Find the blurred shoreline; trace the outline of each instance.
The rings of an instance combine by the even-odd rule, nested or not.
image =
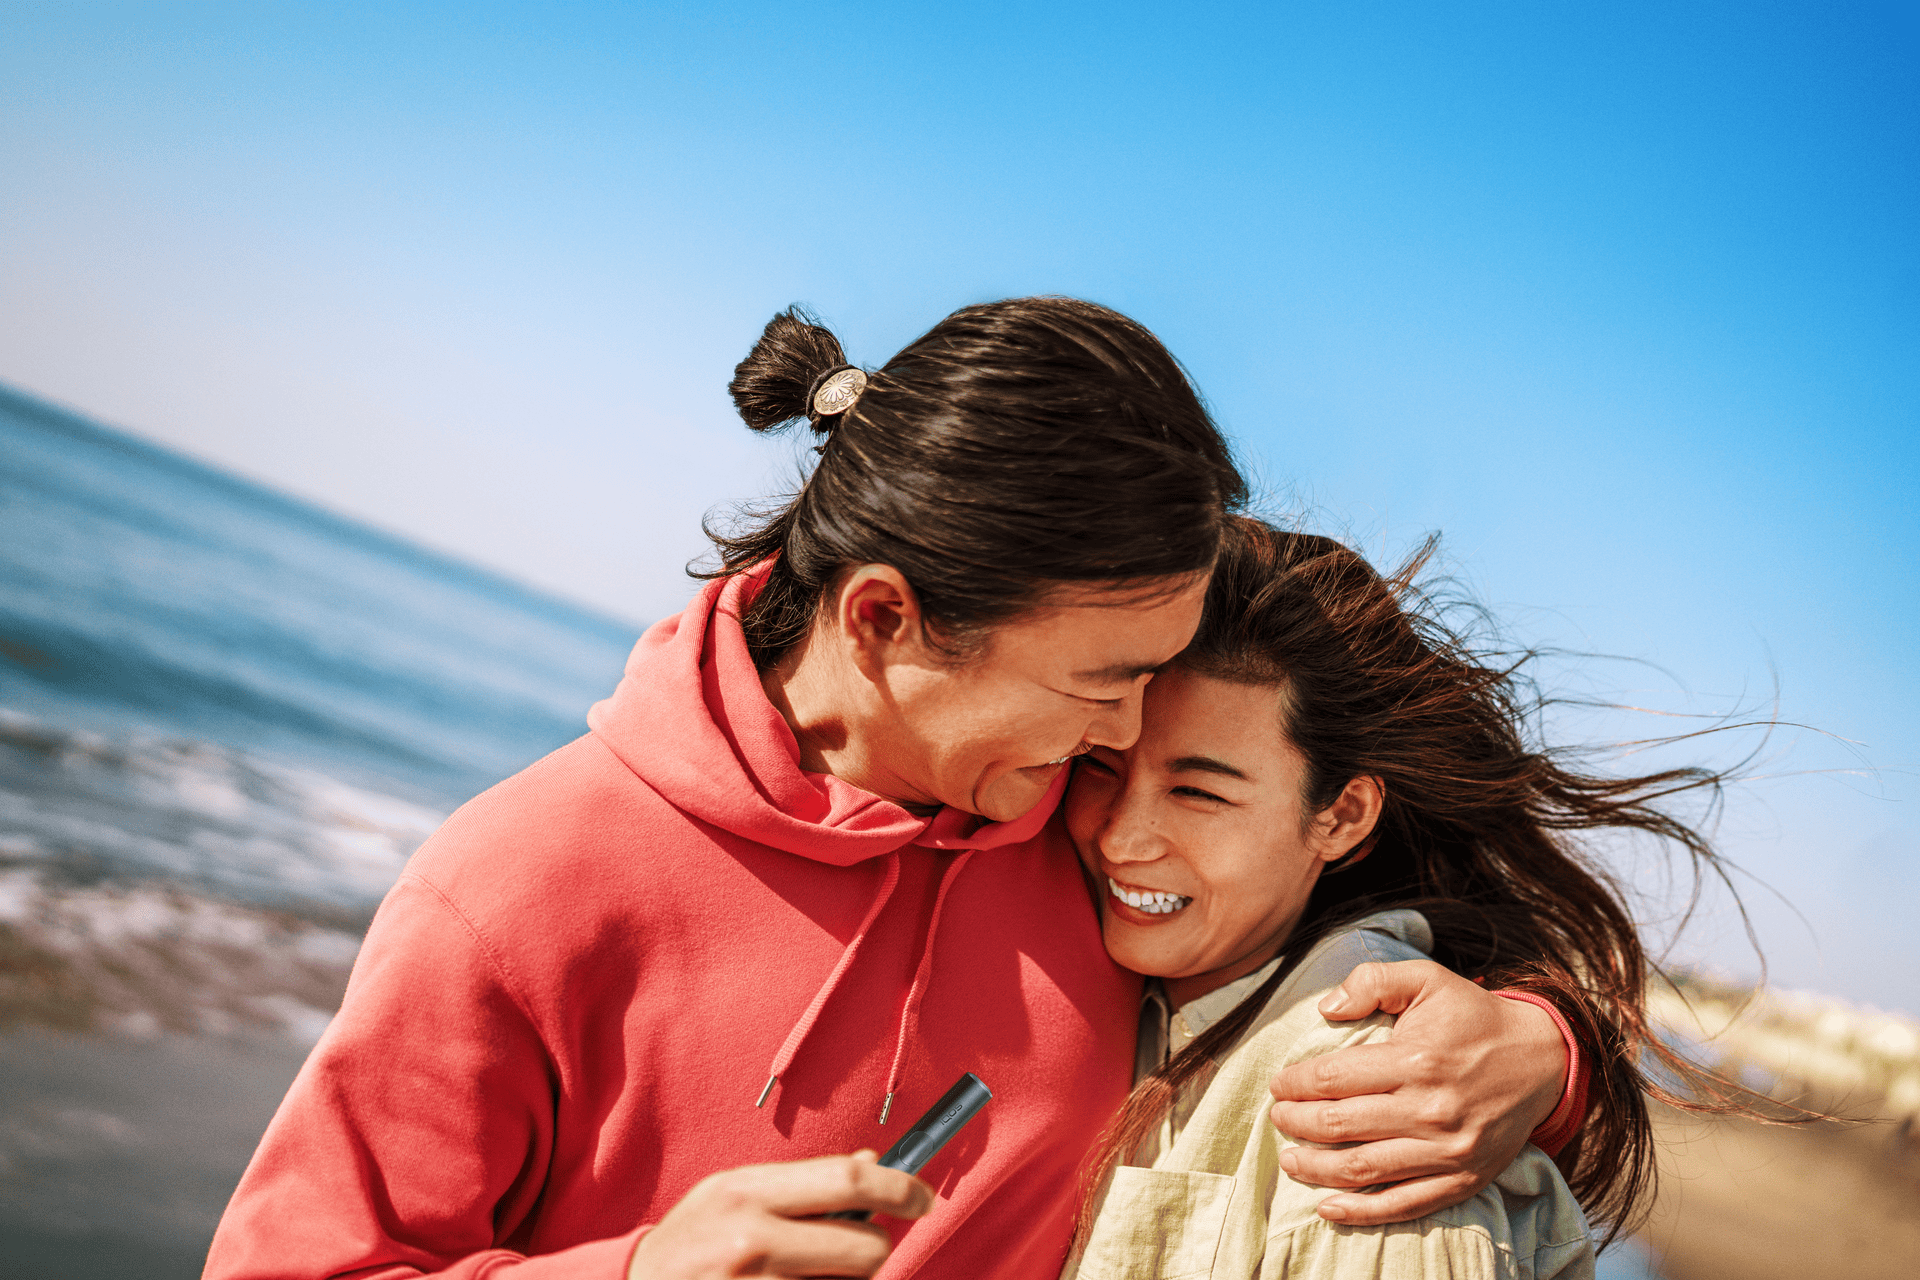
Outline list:
[[[416,802],[339,782],[313,770],[217,746],[145,734],[118,737],[57,729],[43,721],[0,710],[0,1252],[25,1273],[49,1280],[105,1280],[132,1274],[156,1280],[197,1277],[220,1212],[284,1092],[339,1005],[364,930],[380,897],[443,814]]]
[[[1920,1021],[1812,993],[1762,991],[1696,974],[1650,991],[1650,1009],[1667,1036],[1686,1045],[1696,1059],[1772,1100],[1843,1118],[1800,1124],[1768,1124],[1655,1109],[1661,1173],[1659,1195],[1643,1235],[1659,1273],[1671,1280],[1907,1280],[1920,1273]]]
[[[190,1280],[200,1274],[212,1232],[236,1181],[309,1047],[276,1035],[85,1034],[18,1027],[0,1042],[0,1247],[12,1273],[47,1280],[106,1280],[135,1275],[147,1280]]]

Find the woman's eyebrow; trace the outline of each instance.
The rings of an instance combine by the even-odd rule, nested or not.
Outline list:
[[[1169,772],[1200,772],[1223,775],[1246,781],[1252,781],[1249,775],[1236,767],[1215,758],[1207,756],[1189,755],[1174,759],[1168,766]]]

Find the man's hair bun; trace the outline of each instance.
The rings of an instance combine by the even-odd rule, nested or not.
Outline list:
[[[984,303],[957,310],[886,361],[871,380],[848,363],[834,335],[798,307],[775,316],[735,373],[729,390],[745,423],[762,432],[802,419],[829,436],[797,490],[779,507],[748,508],[730,529],[708,525],[721,565],[695,574],[716,577],[769,566],[742,622],[750,655],[764,670],[805,639],[842,570],[860,564],[892,565],[915,590],[934,645],[958,662],[976,652],[992,628],[1041,603],[1064,582],[1135,594],[1191,580],[1213,566],[1227,513],[1244,499],[1246,485],[1185,372],[1150,331],[1116,311],[1075,298],[1035,297]]]
[[[728,388],[736,409],[747,426],[756,431],[773,431],[809,416],[808,397],[818,377],[847,363],[840,341],[811,314],[797,305],[774,315],[745,359],[737,366]]]

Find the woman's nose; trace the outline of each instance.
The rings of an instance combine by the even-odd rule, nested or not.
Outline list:
[[[1111,863],[1152,862],[1165,855],[1164,843],[1136,807],[1123,799],[1111,810],[1099,836],[1099,847],[1104,858]]]

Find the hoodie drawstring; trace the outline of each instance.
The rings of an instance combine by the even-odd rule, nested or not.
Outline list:
[[[783,1072],[787,1069],[814,1025],[820,1012],[854,959],[876,918],[892,896],[900,875],[900,858],[897,851],[889,856],[882,883],[872,904],[838,962],[792,1029],[771,1064],[769,1078],[755,1105],[762,1106]]]
[[[932,910],[923,951],[902,1013],[894,1058],[889,1074],[879,1124],[886,1125],[893,1100],[901,1079],[908,1045],[916,1028],[919,1004],[931,978],[935,940],[945,898],[956,877],[974,854],[969,850],[959,854],[949,865],[943,875]]]
[[[892,896],[900,876],[900,859],[898,852],[889,855],[888,866],[878,893],[842,956],[787,1037],[771,1065],[769,1077],[755,1105],[761,1107],[811,1031],[824,1006],[848,969],[878,916]],[[975,851],[969,849],[956,855],[944,871],[931,912],[924,947],[903,1008],[879,1123],[885,1125],[902,1076],[908,1047],[917,1026],[919,1005],[932,977],[934,947],[943,906],[951,886]]]

